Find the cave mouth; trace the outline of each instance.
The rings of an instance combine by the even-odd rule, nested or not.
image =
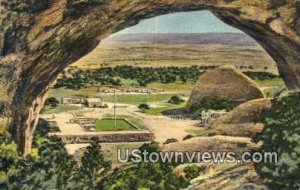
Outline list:
[[[153,116],[179,117],[192,120],[198,118],[197,113],[187,113],[184,109],[193,88],[200,75],[221,66],[230,65],[247,75],[265,88],[271,93],[266,96],[271,97],[284,88],[284,83],[278,76],[277,66],[259,44],[246,34],[221,22],[209,12],[190,12],[173,14],[151,18],[141,22],[135,26],[111,35],[105,39],[90,53],[68,67],[62,72],[50,89],[46,103],[46,108],[42,113],[42,118],[51,117],[46,115],[56,114],[61,119],[60,107],[86,118],[92,117],[87,113],[83,114],[82,108],[71,104],[80,104],[92,97],[104,102],[99,107],[100,112],[106,112],[107,115],[98,114],[98,117],[113,117],[114,111],[112,107],[116,100],[119,105],[119,117],[124,117],[124,113],[129,112]],[[202,22],[199,29],[195,22],[190,23],[186,22],[181,26],[183,30],[176,26],[197,16],[196,21]],[[205,19],[212,19],[213,24],[208,28],[200,29],[210,23]],[[176,22],[174,26],[164,27],[169,22]],[[164,26],[163,31],[159,31],[160,26]],[[53,102],[60,105],[52,106]],[[187,29],[187,25],[194,28]],[[117,90],[117,99],[114,98]],[[95,106],[90,109],[99,108]],[[124,105],[131,107],[128,109]],[[64,117],[68,118],[70,114]],[[156,125],[159,123],[152,122]]]
[[[190,11],[182,12],[172,13],[143,20],[137,24],[114,33],[103,39],[96,48],[89,53],[66,68],[63,72],[64,74],[69,71],[73,72],[77,69],[82,70],[97,69],[103,67],[109,67],[113,68],[125,65],[127,66],[144,68],[151,67],[167,67],[172,66],[186,68],[184,67],[197,66],[204,70],[226,65],[231,65],[244,72],[267,72],[275,75],[279,75],[277,65],[269,55],[252,37],[238,29],[230,26],[224,23],[209,11]]]
[[[297,24],[298,10],[291,12],[290,7],[297,7],[295,2],[289,1],[279,7],[272,6],[273,0],[260,4],[244,1],[240,2],[232,1],[221,1],[217,3],[213,1],[201,1],[197,3],[190,1],[183,3],[179,1],[170,2],[164,0],[160,2],[133,1],[122,3],[101,1],[96,3],[72,1],[66,4],[62,1],[44,6],[39,10],[31,11],[32,15],[24,14],[30,18],[37,18],[36,22],[24,23],[12,14],[12,19],[3,23],[7,28],[1,38],[0,52],[5,59],[0,58],[6,63],[15,66],[15,68],[3,68],[4,72],[13,74],[0,76],[9,84],[4,89],[4,95],[10,98],[4,102],[7,106],[3,112],[9,120],[10,131],[14,140],[18,144],[20,152],[30,152],[32,136],[38,116],[46,97],[49,86],[65,68],[96,48],[100,40],[113,33],[136,24],[143,19],[175,12],[202,10],[208,9],[224,22],[245,32],[261,45],[276,63],[280,75],[283,79],[288,89],[294,90],[300,87],[299,63],[299,41]],[[9,5],[4,11],[19,13],[23,15],[24,9],[14,9]],[[24,31],[9,23],[15,21]],[[286,11],[292,14],[277,14]],[[17,56],[10,56],[9,53],[16,53]],[[53,15],[57,19],[50,19]],[[17,31],[17,35],[10,31]],[[261,13],[258,18],[257,12]]]

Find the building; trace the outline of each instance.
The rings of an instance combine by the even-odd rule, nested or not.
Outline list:
[[[101,98],[89,98],[87,99],[86,100],[85,105],[90,108],[103,108],[108,106],[105,104],[104,105]]]
[[[103,103],[101,98],[62,98],[61,103],[64,104],[81,104],[87,106],[85,107],[94,108],[106,108],[107,106],[108,105]]]
[[[95,127],[96,119],[94,118],[74,118],[70,120],[70,123],[76,123],[80,125],[83,129],[85,131],[95,131]]]
[[[85,98],[62,98],[61,101],[62,104],[85,104],[86,100]]]
[[[102,87],[98,89],[98,92],[107,94],[110,93],[134,93],[145,94],[162,93],[166,91],[163,89],[159,89],[137,88],[125,88],[121,87],[115,88]]]

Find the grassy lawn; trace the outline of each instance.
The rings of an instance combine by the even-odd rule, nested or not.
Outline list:
[[[177,93],[190,94],[190,93],[192,89],[195,84],[191,82],[184,83],[180,82],[176,82],[174,83],[167,84],[161,83],[152,83],[147,86],[148,88],[161,89],[165,89],[165,91]]]
[[[169,84],[157,83],[152,83],[147,86],[147,88],[163,89],[170,93],[162,94],[117,94],[117,103],[120,103],[134,105],[136,106],[142,103],[163,102],[167,102],[172,95],[179,95],[184,97],[188,97],[194,85],[190,82],[184,83],[178,82]],[[79,90],[75,90],[62,88],[54,89],[50,89],[49,93],[49,97],[55,97],[58,99],[65,97],[76,97],[80,96],[95,97],[102,97],[104,102],[114,102],[114,95],[110,94],[105,94],[97,92],[98,87],[87,87]],[[268,97],[272,96],[273,92],[283,88],[285,83],[280,79],[276,78],[276,79],[261,81],[257,81],[258,86],[268,88],[264,90]],[[46,109],[46,112],[53,113],[59,113],[65,111],[73,110],[77,110],[80,108],[65,107],[66,105],[62,106],[57,106],[59,107],[51,110]],[[172,109],[174,107],[168,108],[170,105],[165,105],[166,108],[160,107],[154,108],[145,112],[146,114],[155,115],[161,115],[159,114],[166,109]],[[130,86],[134,81],[128,79],[122,81],[126,86]]]
[[[144,123],[142,119],[138,117],[134,117],[129,115],[118,115],[119,118],[123,118],[126,119],[132,123],[137,127],[141,129],[148,129],[144,124]],[[113,116],[112,114],[105,114],[105,117],[110,118],[114,117]]]
[[[135,128],[129,123],[126,120],[122,119],[117,119],[115,124],[115,120],[113,119],[101,119],[96,121],[96,131],[126,131],[130,130],[130,131],[134,130],[138,130]]]
[[[152,108],[148,110],[142,111],[139,112],[146,114],[147,115],[156,115],[154,116],[164,115],[161,113],[169,109],[168,107],[158,107],[156,108]]]
[[[180,95],[180,93],[182,93],[186,94],[186,93],[179,91],[181,92],[176,92],[176,88],[177,90],[181,89],[181,90],[185,88],[189,89],[188,84],[186,88],[181,85],[177,86],[174,82],[174,84],[161,84],[155,88],[164,88],[168,86],[170,86],[168,91],[171,89],[173,89],[171,93],[165,94],[126,94],[118,95],[117,93],[117,103],[129,104],[134,105],[138,105],[142,103],[159,102],[167,101],[173,95]],[[93,97],[102,97],[104,102],[114,102],[114,95],[110,94],[108,94],[108,95],[97,92],[98,87],[87,87],[89,88],[85,88],[78,90],[74,90],[62,88],[54,89],[50,89],[48,97],[55,97],[58,99],[60,99],[64,97],[70,97],[87,96],[92,98]],[[155,85],[158,85],[159,83],[155,84],[153,84],[149,85],[149,88],[154,88]]]
[[[77,106],[65,104],[58,104],[58,106],[54,108],[49,107],[47,106],[45,107],[43,112],[41,113],[46,114],[50,114],[61,113],[71,111],[77,111],[82,109],[82,108]]]
[[[151,108],[148,110],[141,111],[141,113],[143,113],[149,115],[157,115],[155,116],[163,115],[163,112],[169,110],[184,108],[187,102],[182,103],[177,105],[177,104],[166,103],[162,104],[162,107],[157,107]]]
[[[149,94],[151,95],[145,94],[141,95],[141,94],[130,94],[126,95],[117,95],[117,103],[121,103],[134,105],[138,105],[142,103],[159,102],[161,102],[169,100],[172,95],[175,95],[173,94]],[[114,96],[112,95],[103,95],[102,97],[104,102],[113,102],[114,100]]]

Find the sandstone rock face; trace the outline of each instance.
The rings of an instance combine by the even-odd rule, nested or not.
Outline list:
[[[233,124],[252,123],[257,123],[262,122],[267,112],[268,113],[271,109],[272,105],[272,101],[269,99],[255,99],[257,100],[252,100],[244,103],[234,109],[227,114],[215,121],[214,126],[216,126],[222,124]]]
[[[277,63],[280,74],[290,89],[300,89],[300,54],[300,4],[298,0],[285,0],[280,2],[273,0],[197,0],[159,0],[155,1],[131,0],[8,0],[2,0],[0,4],[0,77],[1,97],[1,109],[0,117],[8,118],[11,135],[19,146],[19,150],[24,153],[30,153],[30,147],[26,145],[31,143],[31,136],[34,129],[39,110],[43,103],[49,85],[65,67],[74,62],[95,48],[100,40],[112,33],[133,25],[146,18],[178,11],[191,11],[207,9],[212,10],[215,15],[225,22],[244,31],[255,39],[271,56]]]
[[[251,100],[240,105],[231,111],[214,122],[213,126],[210,130],[219,135],[223,135],[228,134],[237,136],[252,137],[256,136],[259,133],[261,133],[264,127],[263,120],[268,112],[272,109],[272,101],[269,99],[254,99],[256,100]]]
[[[184,141],[163,145],[162,150],[164,152],[187,152],[191,153],[199,151],[204,152],[225,152],[236,151],[240,152],[252,150],[256,149],[260,146],[251,141],[251,138],[241,137],[234,137],[219,135],[215,135],[217,136],[209,137],[195,137]]]
[[[227,66],[223,66],[225,67],[220,67],[207,72],[200,76],[193,89],[188,103],[186,108],[189,110],[192,106],[197,105],[203,98],[207,97],[216,98],[218,99],[223,98],[233,102],[238,102],[236,103],[245,102],[250,100],[264,97],[263,93],[259,88],[259,87],[255,82],[239,71],[233,67]]]

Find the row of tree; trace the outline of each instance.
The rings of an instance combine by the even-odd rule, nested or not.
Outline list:
[[[133,164],[113,170],[111,168],[111,163],[105,159],[101,147],[96,139],[92,139],[91,144],[85,150],[79,164],[73,156],[68,154],[62,141],[56,137],[52,137],[44,141],[42,145],[39,147],[37,156],[30,156],[23,158],[19,157],[16,151],[16,146],[8,141],[6,137],[0,135],[0,189],[7,190],[21,190],[44,189],[71,190],[108,190],[139,189],[162,190],[176,190],[184,188],[189,185],[188,180],[173,173],[174,165],[161,163],[143,163]],[[159,150],[157,142],[143,145],[139,150],[151,152]]]
[[[122,79],[130,79],[135,81],[141,86],[146,86],[150,83],[156,82],[163,83],[173,83],[177,81],[180,81],[184,83],[188,82],[195,82],[198,78],[204,71],[202,71],[216,67],[212,66],[203,67],[205,66],[177,67],[161,67],[157,68],[153,67],[140,67],[124,65],[125,66],[109,67],[103,67],[98,69],[92,70],[72,70],[69,74],[63,73],[62,77],[58,79],[54,87],[57,88],[64,87],[72,89],[79,89],[83,87],[92,86],[110,85],[117,86],[122,86]],[[273,74],[264,72],[244,72],[251,78],[257,80],[263,80],[272,79],[278,76]]]
[[[199,68],[197,66],[185,67],[163,67],[159,68],[147,67],[136,67],[124,65],[125,66],[109,67],[105,67],[93,70],[77,70],[70,73],[70,77],[63,73],[62,77],[58,79],[54,87],[57,88],[64,87],[72,89],[79,89],[83,87],[89,86],[93,86],[110,85],[118,86],[122,85],[120,78],[121,79],[129,79],[134,80],[141,86],[146,86],[150,83],[156,82],[165,83],[173,83],[177,81],[188,82],[188,81],[195,82],[198,78],[200,74]]]

